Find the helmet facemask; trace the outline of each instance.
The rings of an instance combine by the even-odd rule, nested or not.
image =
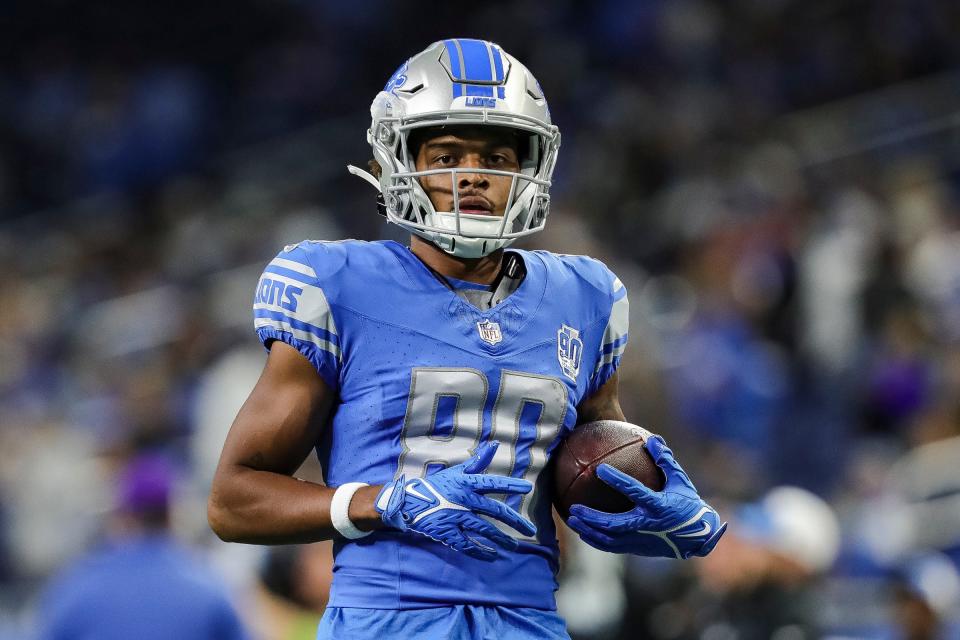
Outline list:
[[[541,144],[536,135],[522,132],[519,151],[520,171],[510,171],[472,167],[459,167],[416,170],[415,159],[416,149],[410,146],[411,133],[423,131],[412,128],[401,131],[395,156],[404,159],[385,181],[383,175],[380,180],[387,183],[383,193],[388,219],[432,241],[449,253],[462,257],[479,257],[509,244],[518,238],[543,230],[550,201],[549,191],[550,181],[540,176],[544,173],[549,176],[550,166],[541,171]],[[511,180],[502,214],[475,214],[462,211],[460,205],[461,194],[458,185],[462,175],[483,175]],[[453,202],[452,211],[437,211],[421,181],[422,177],[448,175]],[[556,155],[542,159],[552,164]]]

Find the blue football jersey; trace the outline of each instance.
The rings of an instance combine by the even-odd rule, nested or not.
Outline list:
[[[529,539],[502,524],[500,528],[519,539],[519,548],[491,562],[474,559],[420,535],[383,530],[358,540],[336,542],[334,577],[330,606],[391,609],[460,604],[500,605],[555,609],[557,546],[551,512],[551,488],[543,469],[559,441],[577,424],[577,405],[604,384],[616,369],[627,341],[628,303],[624,286],[602,263],[586,257],[513,250],[523,261],[527,274],[518,288],[497,306],[483,312],[450,290],[406,247],[394,242],[305,242],[285,248],[265,269],[254,298],[255,327],[265,346],[278,339],[300,350],[340,399],[316,449],[329,487],[355,481],[381,485],[405,474],[409,479],[467,460],[481,442],[494,439],[501,443],[488,472],[527,479],[535,485],[532,493],[506,499],[538,527]]]

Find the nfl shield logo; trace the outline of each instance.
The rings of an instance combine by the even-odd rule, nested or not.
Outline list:
[[[489,320],[485,320],[477,323],[478,332],[482,340],[491,345],[495,345],[502,341],[502,335],[500,327],[498,323]]]
[[[580,367],[583,347],[582,341],[579,337],[579,331],[563,324],[558,331],[558,358],[562,372],[567,377],[576,383]]]

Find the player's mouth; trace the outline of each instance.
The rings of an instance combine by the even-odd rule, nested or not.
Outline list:
[[[459,198],[459,209],[461,213],[477,215],[494,215],[494,210],[491,202],[484,197],[480,196],[466,196]]]

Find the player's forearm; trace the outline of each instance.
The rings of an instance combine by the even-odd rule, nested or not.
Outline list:
[[[208,518],[211,528],[224,541],[258,544],[308,543],[332,538],[337,535],[330,518],[330,507],[334,489],[273,472],[261,471],[238,465],[231,468],[219,470],[211,491],[208,507]],[[354,524],[362,530],[371,530],[384,526],[374,506],[380,486],[360,488],[350,502],[349,515]]]

